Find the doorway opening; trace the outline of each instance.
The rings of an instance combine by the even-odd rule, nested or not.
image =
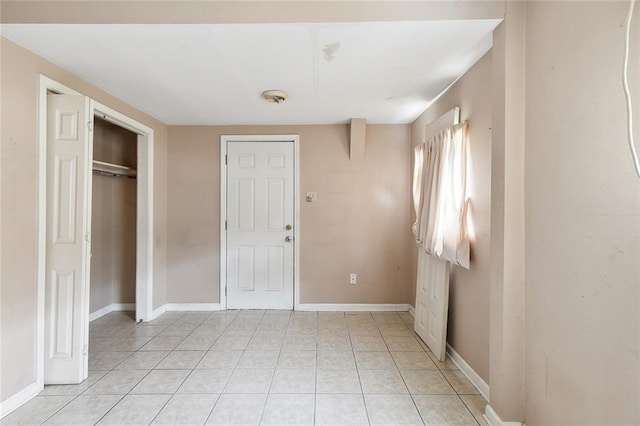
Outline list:
[[[136,148],[129,147],[127,162],[135,158],[136,182],[135,189],[128,191],[128,202],[136,205],[134,217],[127,218],[127,230],[135,234],[127,236],[134,245],[128,249],[134,253],[135,267],[128,265],[129,280],[133,279],[135,284],[135,297],[136,322],[152,320],[153,305],[153,130],[148,127],[45,76],[39,75],[38,142],[38,277],[36,381],[40,388],[45,384],[78,383],[88,376],[88,345],[89,313],[93,312],[90,300],[90,266],[92,208],[93,135],[97,123],[101,132],[106,128],[125,134],[129,141],[135,141]],[[66,271],[51,266],[54,258],[68,259],[72,267]],[[56,242],[83,248],[63,253],[54,251]],[[65,97],[81,106],[69,115],[64,112]],[[68,231],[68,242],[59,237],[59,230]],[[54,111],[54,104],[61,107]],[[70,146],[75,139],[75,148]]]

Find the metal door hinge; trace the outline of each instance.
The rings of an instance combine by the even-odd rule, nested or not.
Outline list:
[[[93,131],[93,123],[92,121],[88,121],[87,123],[87,127],[89,131]]]
[[[88,345],[85,344],[83,347],[82,353],[83,355],[87,355],[88,353]]]
[[[225,220],[225,232],[227,230],[227,226],[228,226],[227,220]]]
[[[228,165],[228,155],[225,155],[225,165]]]
[[[225,287],[225,296],[227,296],[227,287]]]

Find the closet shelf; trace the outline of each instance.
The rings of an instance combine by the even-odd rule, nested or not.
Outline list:
[[[136,178],[137,172],[135,169],[126,166],[105,162],[101,161],[93,160],[93,172],[94,172],[111,176],[124,177],[132,178]]]

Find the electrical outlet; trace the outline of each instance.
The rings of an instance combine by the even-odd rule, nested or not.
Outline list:
[[[350,282],[348,282],[352,285],[355,285],[357,282],[357,274],[353,273],[351,273],[350,276]]]

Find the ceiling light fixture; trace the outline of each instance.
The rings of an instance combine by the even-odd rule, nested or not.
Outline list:
[[[282,103],[287,99],[288,95],[287,93],[281,90],[267,90],[262,93],[262,97],[268,102],[276,103],[278,104]]]

